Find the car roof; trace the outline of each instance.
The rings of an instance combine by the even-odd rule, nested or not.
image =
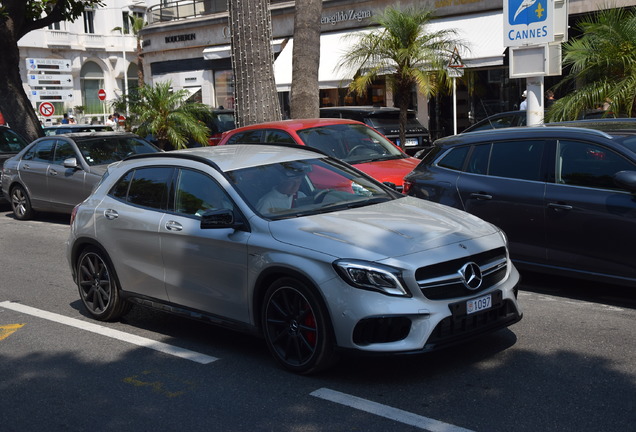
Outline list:
[[[591,137],[604,138],[609,140],[613,139],[612,135],[603,131],[589,128],[573,127],[557,125],[548,127],[545,125],[536,125],[532,126],[523,126],[493,129],[488,129],[475,131],[468,134],[461,134],[445,137],[436,141],[434,145],[445,146],[451,146],[461,144],[468,144],[477,141],[483,141],[484,136],[494,140],[499,139],[512,138],[530,138],[534,137],[543,138],[548,138],[556,135],[565,136]]]
[[[361,114],[366,114],[370,115],[379,114],[387,112],[398,112],[401,110],[396,107],[386,107],[364,106],[337,106],[335,107],[323,107],[319,109],[322,111],[332,111],[349,112],[353,112]],[[408,112],[413,112],[415,111],[409,108]]]
[[[102,125],[96,124],[98,125],[88,124],[60,124],[56,125],[44,126],[43,129],[48,129],[69,128],[105,128],[112,127],[108,125]]]
[[[585,119],[570,121],[555,122],[547,123],[546,126],[554,127],[559,126],[577,127],[594,129],[604,131],[610,133],[617,132],[632,133],[636,133],[636,118],[601,118],[597,119]]]
[[[294,130],[300,130],[315,127],[331,125],[346,124],[358,124],[363,125],[365,124],[355,120],[347,119],[321,118],[314,118],[312,119],[293,119],[261,123],[251,125],[231,130],[227,133],[234,133],[240,131],[271,128],[275,129]]]
[[[250,167],[290,161],[329,157],[309,147],[289,144],[234,144],[225,146],[210,146],[193,148],[157,153],[140,154],[132,156],[125,160],[154,159],[172,158],[171,157],[197,160],[212,164],[218,167],[221,171],[226,172]]]
[[[142,139],[144,139],[135,134],[130,132],[118,131],[101,131],[99,132],[92,131],[88,132],[76,132],[61,134],[50,136],[41,137],[37,140],[48,139],[57,139],[61,138],[66,137],[70,138],[74,140],[82,140],[94,137],[103,139],[109,137],[132,137]]]

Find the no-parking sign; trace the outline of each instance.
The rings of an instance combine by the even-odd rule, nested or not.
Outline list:
[[[49,117],[53,115],[55,111],[54,105],[52,103],[48,102],[44,102],[39,105],[39,113],[45,117]]]

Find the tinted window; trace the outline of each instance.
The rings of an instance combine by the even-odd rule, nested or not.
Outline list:
[[[76,157],[75,152],[71,144],[65,141],[58,141],[56,146],[54,159],[53,162],[55,164],[62,165],[65,159]]]
[[[466,155],[468,153],[469,147],[458,147],[454,148],[441,159],[438,163],[439,166],[455,170],[461,170],[463,166]]]
[[[283,131],[279,130],[265,130],[265,142],[270,143],[282,143],[295,144],[295,142],[291,136],[287,133]]]
[[[18,135],[14,132],[8,129],[0,128],[0,153],[7,153],[18,152],[26,147],[27,143]]]
[[[620,189],[614,183],[612,178],[615,173],[625,170],[636,170],[636,166],[618,154],[604,147],[589,143],[563,140],[559,142],[559,148],[557,158],[557,181],[564,184],[607,189]]]
[[[252,131],[242,132],[234,135],[228,140],[227,144],[246,143],[262,143],[262,135],[261,130],[254,130]]]
[[[52,158],[54,149],[55,141],[53,140],[44,140],[46,141],[41,141],[34,145],[25,155],[24,159],[43,162],[49,162]]]
[[[491,148],[491,144],[484,144],[482,145],[478,145],[474,147],[467,165],[466,171],[470,173],[481,174],[486,175],[488,172],[488,165],[490,154]]]
[[[127,201],[132,204],[158,209],[165,209],[168,194],[169,184],[172,177],[173,169],[169,167],[151,167],[149,168],[141,168],[134,171],[127,196]]]
[[[128,156],[135,154],[150,153],[157,152],[157,149],[149,143],[141,139],[133,137],[114,137],[98,137],[76,141],[78,148],[86,161],[90,166],[108,164],[121,160]]]
[[[220,185],[211,178],[202,173],[190,170],[181,170],[176,184],[175,205],[175,211],[182,214],[198,216],[199,218],[206,210],[231,209],[232,207],[231,202]]]
[[[488,174],[494,176],[537,181],[541,180],[541,163],[543,155],[544,141],[511,141],[509,142],[498,142],[493,144],[491,152]]]
[[[111,189],[110,195],[116,198],[118,198],[124,201],[126,200],[128,193],[129,186],[134,173],[134,171],[130,171],[116,183],[112,190]]]

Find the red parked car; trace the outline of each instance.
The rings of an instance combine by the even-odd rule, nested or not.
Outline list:
[[[403,190],[403,178],[417,166],[420,160],[409,156],[376,130],[358,121],[343,119],[319,118],[321,119],[296,119],[257,124],[232,130],[224,133],[219,145],[246,143],[285,143],[303,145],[319,149],[329,155],[344,161],[382,182],[393,183],[398,191]]]

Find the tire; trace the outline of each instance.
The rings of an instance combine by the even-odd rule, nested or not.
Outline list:
[[[30,199],[25,189],[21,186],[16,186],[11,189],[10,196],[10,201],[13,212],[16,219],[21,220],[28,220],[32,218],[34,214],[30,201]]]
[[[269,350],[279,364],[287,370],[304,375],[315,373],[332,365],[336,360],[334,338],[328,314],[318,296],[304,284],[294,278],[282,278],[271,285],[266,292],[262,308],[262,329]]]
[[[77,272],[76,281],[81,299],[86,309],[93,318],[102,321],[116,321],[129,311],[131,307],[130,303],[122,299],[118,280],[107,256],[97,248],[89,247],[82,252],[77,262]]]

